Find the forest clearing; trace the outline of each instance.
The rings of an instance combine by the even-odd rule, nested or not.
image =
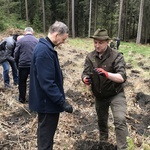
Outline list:
[[[72,105],[74,109],[73,114],[63,113],[60,115],[60,119],[57,131],[56,132],[54,140],[54,150],[115,150],[115,140],[113,120],[112,114],[109,118],[109,140],[110,144],[106,148],[99,144],[99,132],[97,124],[97,118],[95,110],[94,99],[89,86],[84,85],[81,80],[81,74],[83,70],[83,66],[86,55],[89,51],[93,50],[93,43],[92,39],[69,39],[66,44],[56,48],[59,56],[60,63],[64,77],[64,87],[67,99]],[[125,90],[127,101],[127,115],[126,117],[130,135],[128,140],[129,146],[129,150],[149,150],[150,148],[150,100],[150,54],[148,51],[150,47],[149,45],[145,46],[146,51],[141,54],[134,49],[132,43],[128,43],[122,42],[119,50],[125,53],[126,66],[128,79],[125,84]],[[0,119],[0,150],[37,150],[37,139],[36,135],[37,127],[37,114],[28,110],[28,103],[22,104],[17,101],[18,92],[17,85],[10,89],[5,89],[3,83],[2,75],[0,77]],[[2,68],[0,65],[0,73],[2,74]],[[142,45],[137,45],[142,49]],[[5,35],[1,35],[2,38]],[[44,36],[43,34],[38,36]]]
[[[126,63],[127,80],[125,84],[125,92],[127,103],[127,115],[126,113],[127,124],[129,131],[129,137],[127,137],[128,146],[128,150],[150,150],[150,64],[150,19],[149,15],[150,5],[150,0],[94,0],[18,0],[0,0],[0,19],[0,41],[13,34],[23,35],[25,28],[30,26],[35,30],[34,34],[36,38],[45,37],[49,29],[50,25],[56,21],[63,21],[69,28],[69,38],[66,43],[56,48],[59,57],[60,63],[64,78],[64,87],[66,98],[73,107],[74,111],[71,115],[65,112],[61,113],[59,122],[54,139],[54,150],[116,150],[116,142],[114,122],[112,112],[109,110],[109,143],[99,143],[99,131],[97,121],[97,115],[95,109],[95,102],[94,97],[91,91],[90,86],[86,86],[81,80],[81,76],[84,66],[86,54],[94,49],[93,40],[88,38],[99,28],[104,28],[108,30],[108,34],[112,41],[112,44],[118,40],[121,40],[121,44],[118,50],[123,53]],[[10,68],[11,84],[13,88],[6,89],[3,82],[3,70],[0,63],[0,146],[0,150],[37,150],[37,129],[38,123],[37,118],[37,113],[29,111],[28,102],[23,104],[18,101],[19,94],[18,87],[13,85],[12,72]],[[28,99],[28,90],[27,92],[27,101]]]

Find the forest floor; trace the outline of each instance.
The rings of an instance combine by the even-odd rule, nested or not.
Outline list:
[[[54,142],[54,150],[115,150],[115,146],[116,144],[114,131],[113,118],[110,110],[109,123],[109,142],[110,144],[105,147],[99,144],[99,133],[97,123],[97,118],[95,110],[94,97],[90,91],[90,87],[83,84],[81,80],[81,74],[83,70],[83,66],[86,54],[89,52],[85,51],[81,51],[79,48],[73,47],[68,43],[57,49],[59,56],[59,58],[64,77],[64,87],[66,95],[67,100],[73,105],[74,111],[71,115],[65,112],[61,113],[58,128],[55,135]],[[31,112],[28,108],[28,103],[24,104],[19,103],[16,99],[18,95],[18,90],[17,86],[14,86],[10,89],[6,89],[4,88],[2,76],[0,76],[0,144],[0,150],[37,150],[37,137],[36,133],[37,129],[37,113]],[[128,140],[129,146],[130,144],[130,150],[143,150],[150,147],[150,102],[150,80],[149,76],[143,79],[141,77],[144,73],[150,71],[150,65],[145,65],[145,57],[141,55],[136,56],[134,53],[135,60],[139,61],[139,65],[142,70],[137,70],[129,63],[127,63],[127,73],[128,77],[127,81],[125,85],[125,92],[127,100],[127,113],[126,117],[129,131],[130,135],[130,139]],[[0,73],[2,73],[2,68],[0,65]],[[146,58],[148,62],[150,58]],[[13,82],[11,74],[11,82]],[[131,148],[133,146],[135,148]]]

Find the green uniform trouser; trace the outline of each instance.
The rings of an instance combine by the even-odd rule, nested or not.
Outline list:
[[[100,99],[96,98],[96,110],[98,118],[98,123],[100,134],[100,141],[103,142],[107,142],[108,138],[108,124],[109,106],[111,107],[111,108],[114,120],[115,131],[116,135],[117,146],[117,150],[125,150],[127,149],[127,145],[126,138],[128,135],[128,131],[126,123],[126,99],[123,91],[117,95],[106,99]]]

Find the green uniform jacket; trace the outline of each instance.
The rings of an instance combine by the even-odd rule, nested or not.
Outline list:
[[[95,51],[95,50],[89,53],[86,57],[84,66],[84,70],[82,74],[82,81],[84,77],[90,77],[92,81],[91,85],[92,91],[95,97],[104,99],[118,94],[118,93],[123,92],[123,83],[116,83],[110,80],[109,79],[98,74],[94,71],[94,68],[102,68],[106,71],[113,73],[117,73],[121,74],[125,82],[126,80],[125,62],[122,53],[119,52],[115,50],[112,50],[108,45],[107,49],[100,59],[98,52]]]

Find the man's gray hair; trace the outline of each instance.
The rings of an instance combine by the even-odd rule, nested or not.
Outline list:
[[[26,27],[24,31],[26,32],[30,32],[33,33],[33,31],[34,33],[33,28],[29,27]]]
[[[55,32],[58,32],[60,34],[64,34],[69,32],[69,30],[67,26],[67,25],[62,22],[58,21],[55,21],[55,23],[51,25],[49,29],[49,33],[51,33],[51,34]]]

